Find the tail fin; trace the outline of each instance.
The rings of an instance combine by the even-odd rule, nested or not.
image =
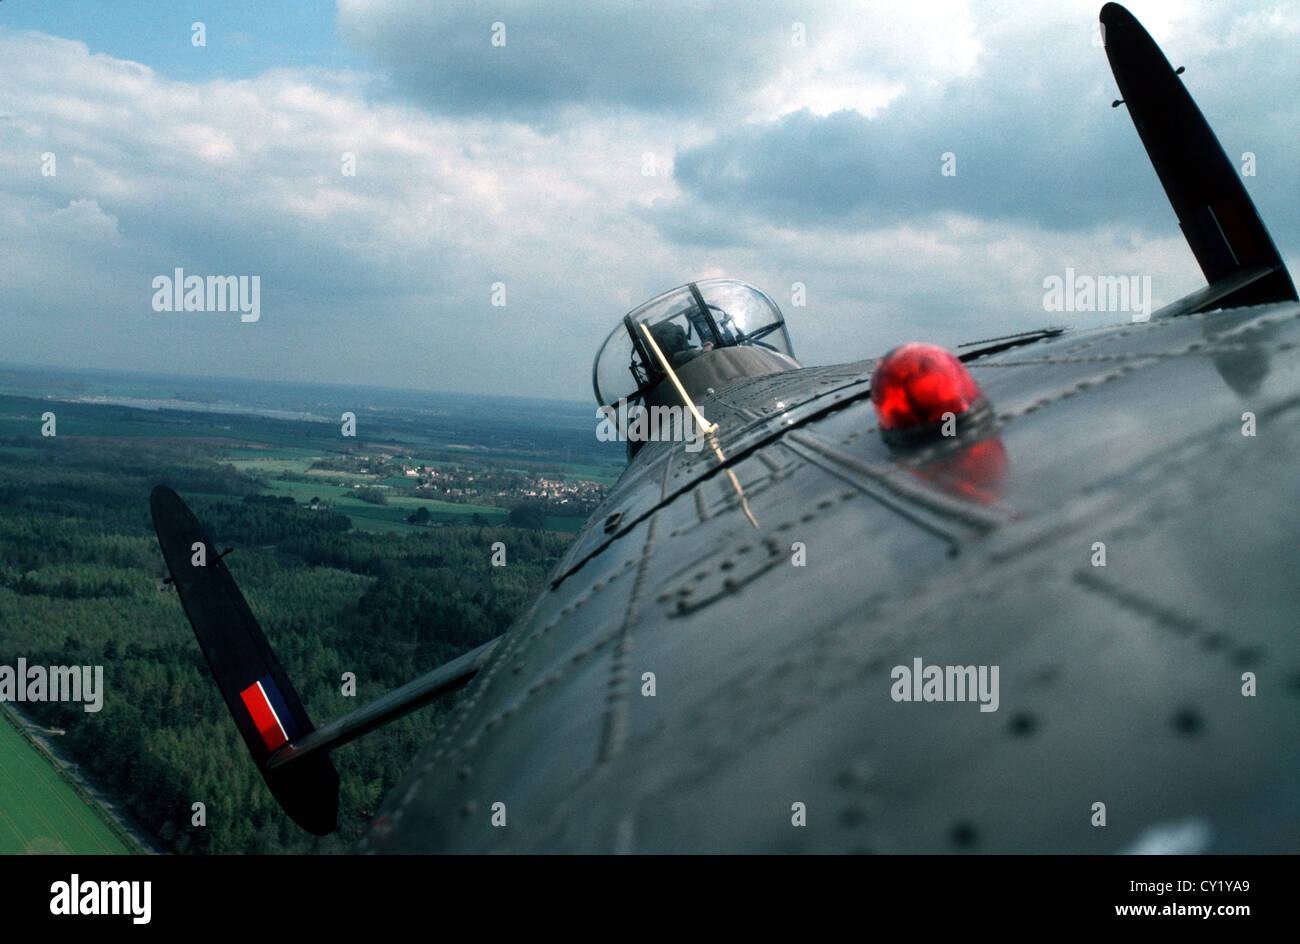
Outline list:
[[[1179,78],[1155,42],[1128,10],[1116,3],[1107,3],[1099,13],[1108,60],[1126,105],[1193,252],[1211,289],[1166,313],[1182,313],[1298,299],[1296,289],[1235,168]]]
[[[325,751],[306,756],[296,763],[270,769],[269,760],[282,746],[313,731],[314,727],[245,600],[205,530],[174,490],[160,485],[151,493],[151,508],[156,533],[179,596],[214,677],[248,749],[277,802],[302,828],[321,836],[336,827],[339,778]]]

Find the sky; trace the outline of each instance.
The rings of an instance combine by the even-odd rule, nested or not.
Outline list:
[[[1045,311],[1045,279],[1075,274],[1149,277],[1155,307],[1204,284],[1115,88],[1096,27],[1100,3],[877,0],[658,0],[650,2],[345,0],[334,3],[8,2],[0,11],[0,362],[580,399],[591,397],[591,361],[601,341],[632,306],[689,280],[724,275],[757,284],[784,309],[797,358],[808,366],[874,357],[909,339],[954,344],[1049,325],[1095,326],[1128,319],[1128,313]],[[1134,0],[1128,5],[1172,60],[1235,164],[1254,164],[1244,181],[1292,272],[1300,264],[1300,3]],[[258,277],[257,321],[229,311],[158,311],[157,278],[184,275]]]

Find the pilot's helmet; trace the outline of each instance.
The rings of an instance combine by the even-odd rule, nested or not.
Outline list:
[[[664,321],[650,326],[649,330],[655,342],[666,357],[670,359],[676,354],[685,350],[689,347],[685,331],[681,325],[674,322]]]

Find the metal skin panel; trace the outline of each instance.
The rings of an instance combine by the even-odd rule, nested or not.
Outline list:
[[[700,400],[699,405],[709,420],[720,425],[716,440],[726,456],[735,456],[777,435],[780,430],[768,421],[780,413],[782,425],[793,424],[833,408],[837,403],[866,393],[873,362],[814,368],[765,376],[730,387],[721,395]],[[669,496],[691,487],[702,474],[718,469],[712,449],[688,450],[679,443],[650,442],[641,449],[620,480],[617,489],[594,514],[567,551],[552,581],[560,580],[585,563]]]
[[[1300,814],[1293,778],[1300,755],[1300,548],[1300,357],[1300,306],[1292,302],[1065,334],[969,361],[995,412],[992,429],[970,430],[940,448],[894,454],[880,439],[865,386],[871,363],[760,378],[703,403],[759,526],[752,527],[716,457],[664,443],[645,448],[552,577],[552,586],[511,631],[360,842],[358,851],[917,852],[1118,852],[1157,843],[1206,852],[1295,851]],[[998,710],[982,712],[976,702],[895,702],[891,671],[920,657],[928,665],[999,666]],[[792,826],[792,804],[805,803],[807,826]],[[642,673],[655,672],[655,697],[642,696]],[[1243,696],[1244,672],[1255,673],[1258,694]],[[1093,826],[1094,804],[1105,803],[1108,826]],[[495,802],[505,803],[506,826],[491,825]],[[609,535],[601,522],[621,510],[623,523]],[[1245,412],[1255,414],[1256,436],[1242,435]],[[1096,541],[1105,543],[1106,566],[1094,566]],[[806,566],[794,566],[794,542],[804,545]]]

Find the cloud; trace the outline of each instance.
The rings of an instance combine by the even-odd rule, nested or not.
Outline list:
[[[13,64],[14,79],[0,90],[0,111],[9,117],[0,162],[7,185],[0,197],[0,247],[12,271],[0,287],[0,303],[9,314],[5,347],[12,357],[27,351],[63,362],[369,382],[581,397],[595,344],[619,314],[617,297],[659,290],[658,283],[627,282],[633,255],[662,278],[679,267],[647,244],[654,232],[628,209],[671,188],[665,177],[643,177],[640,162],[648,142],[671,153],[673,143],[655,123],[578,123],[545,137],[523,125],[430,115],[409,105],[366,101],[366,77],[340,71],[274,70],[246,80],[172,81],[140,65],[94,54],[79,42],[0,30],[0,55]],[[179,267],[193,274],[260,275],[263,317],[255,329],[212,315],[161,315],[150,308],[152,277]],[[507,285],[507,307],[491,306],[491,286],[499,280]],[[52,154],[54,174],[42,174],[43,154]],[[342,172],[354,157],[355,177]]]
[[[347,42],[364,53],[391,78],[391,89],[434,113],[492,115],[549,126],[565,108],[624,109],[675,115],[707,115],[727,122],[754,109],[875,107],[896,93],[898,78],[924,68],[939,76],[970,67],[977,50],[965,1],[939,0],[882,14],[853,0],[813,3],[784,0],[744,3],[703,0],[591,3],[556,0],[500,0],[491,6],[425,3],[420,0],[339,0],[338,27]]]
[[[626,309],[688,279],[723,274],[755,282],[786,307],[797,351],[807,364],[867,357],[910,337],[950,343],[1059,320],[1042,309],[1043,279],[1072,265],[1079,272],[1148,274],[1165,301],[1201,283],[1125,110],[1108,108],[1115,91],[1101,48],[1092,44],[1093,6],[1025,15],[993,5],[766,4],[587,7],[506,3],[498,12],[520,71],[458,79],[459,29],[491,53],[489,14],[388,1],[340,4],[339,30],[372,51],[375,72],[280,67],[243,79],[178,80],[65,39],[0,29],[8,80],[0,90],[0,258],[0,343],[11,360],[585,398],[595,348]],[[1232,154],[1256,152],[1259,177],[1246,180],[1285,256],[1299,256],[1295,104],[1278,90],[1296,88],[1295,17],[1196,7],[1149,19]],[[253,326],[219,314],[152,312],[151,278],[180,266],[192,274],[261,275],[262,319]],[[807,286],[808,307],[791,308],[793,282]],[[942,152],[956,154],[957,177],[940,174]],[[493,283],[506,284],[507,306],[491,305]],[[516,100],[517,85],[537,79],[538,91]],[[662,76],[650,66],[675,63],[687,72]],[[41,174],[45,153],[55,155],[57,174]],[[804,24],[805,46],[792,44],[795,23]]]
[[[678,153],[673,164],[684,202],[736,217],[761,218],[776,225],[852,229],[876,228],[953,213],[989,220],[1010,220],[1057,230],[1084,230],[1106,222],[1151,232],[1164,232],[1169,224],[1167,205],[1125,110],[1108,107],[1116,92],[1103,49],[1080,30],[1059,31],[1033,17],[1018,21],[987,24],[978,68],[940,84],[913,83],[872,117],[852,109],[819,116],[808,108],[719,130],[711,140]],[[1269,48],[1268,75],[1278,66],[1300,88],[1300,66],[1282,51],[1273,17],[1249,17],[1241,20],[1205,22],[1200,31],[1180,34],[1172,46],[1207,51],[1188,85],[1218,89],[1209,99],[1225,122],[1229,153],[1235,161],[1248,144],[1273,171],[1255,187],[1265,218],[1277,220],[1288,244],[1295,247],[1300,231],[1295,225],[1295,181],[1277,172],[1293,161],[1297,121],[1269,122],[1277,88],[1271,79],[1233,77],[1248,49]],[[666,224],[661,231],[669,238],[680,239],[681,228]],[[1206,35],[1227,35],[1218,47],[1206,47]],[[1255,119],[1248,129],[1232,123],[1244,114]],[[662,206],[659,218],[672,220],[672,206]]]

